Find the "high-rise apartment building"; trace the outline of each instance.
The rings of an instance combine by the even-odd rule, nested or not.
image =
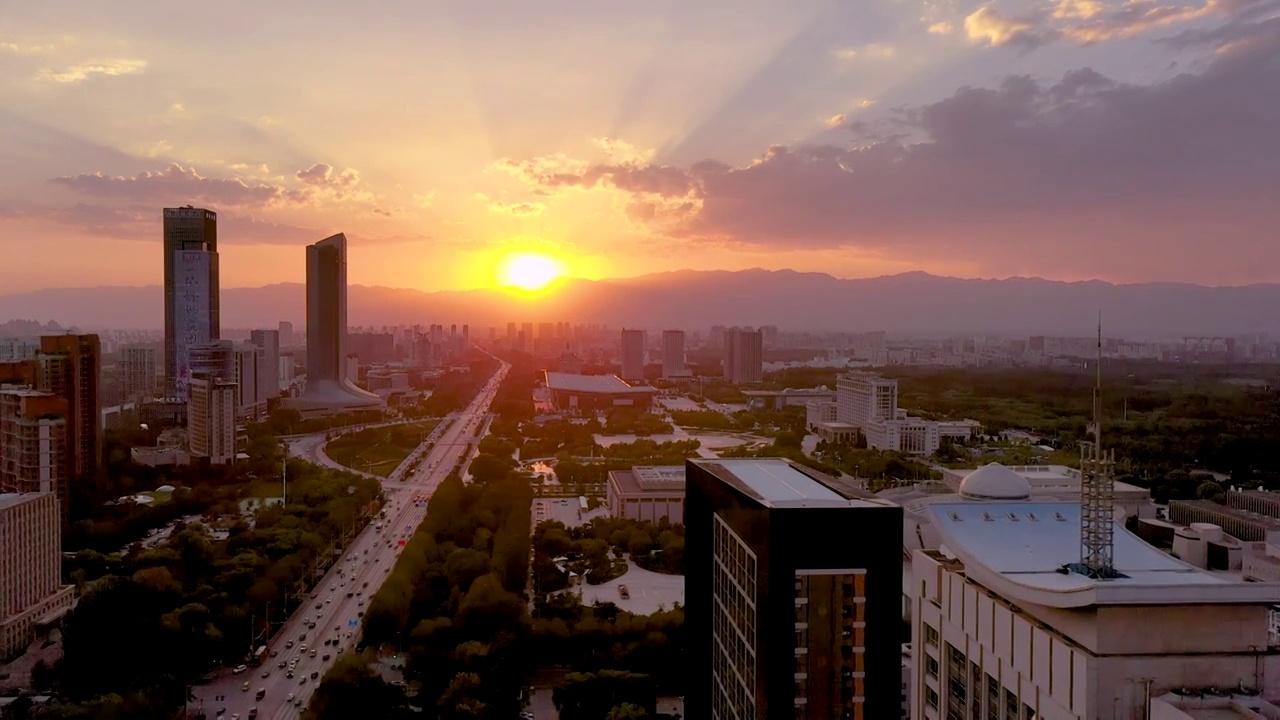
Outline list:
[[[289,347],[293,346],[296,340],[292,323],[288,321],[281,321],[278,325],[279,342],[282,347]]]
[[[219,272],[216,213],[205,209],[189,207],[165,208],[163,212],[163,236],[165,311],[165,362],[166,394],[186,399],[186,381],[191,374],[187,352],[189,347],[220,338]]]
[[[678,377],[687,375],[685,364],[686,360],[685,353],[685,333],[681,330],[665,330],[662,336],[662,360],[663,378],[669,378]]]
[[[899,717],[901,709],[901,549],[902,509],[782,458],[688,460],[686,464],[686,621],[691,633],[688,654],[692,685],[686,694],[685,716],[713,720],[862,720]]]
[[[645,354],[647,339],[645,331],[624,328],[621,333],[620,364],[620,377],[624,380],[640,380],[644,379]]]
[[[378,396],[356,387],[346,376],[347,350],[347,242],[345,236],[339,233],[307,247],[307,382],[304,394],[292,402],[304,413],[329,414],[349,410],[375,408],[384,404]]]
[[[122,382],[125,400],[136,401],[156,396],[158,372],[158,355],[157,348],[149,345],[126,345],[120,349],[120,364],[122,371]]]
[[[99,388],[101,373],[101,355],[98,335],[82,335],[42,336],[37,388],[64,398],[67,405],[67,472],[73,481],[87,480],[95,483],[101,480],[102,427]]]
[[[727,381],[734,384],[745,384],[763,382],[763,339],[760,331],[735,327],[725,331],[723,338],[723,372]]]
[[[257,375],[258,387],[257,393],[258,401],[265,404],[269,399],[277,397],[280,392],[280,355],[281,337],[279,331],[263,329],[251,331],[250,342],[259,348]]]
[[[63,397],[27,387],[13,386],[0,386],[0,492],[37,493],[54,493],[60,500],[65,511],[69,498],[69,469],[67,403]]]
[[[265,399],[259,399],[259,380],[258,373],[261,366],[261,348],[252,344],[236,346],[233,352],[235,367],[235,381],[237,385],[237,414],[241,417],[252,417],[258,415],[265,404]]]
[[[234,462],[236,453],[236,417],[239,401],[237,384],[233,381],[207,374],[199,373],[191,377],[191,391],[188,403],[188,430],[189,450],[192,457],[207,458],[211,464],[226,464]]]
[[[59,501],[53,493],[0,493],[0,596],[5,604],[0,615],[0,657],[11,657],[21,653],[36,639],[35,632],[37,625],[53,623],[70,609],[74,600],[74,587],[61,584],[61,540]]]
[[[278,376],[279,382],[279,392],[288,392],[295,378],[296,368],[296,362],[295,357],[291,352],[280,355]]]

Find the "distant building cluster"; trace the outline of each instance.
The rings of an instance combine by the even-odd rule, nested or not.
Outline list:
[[[862,436],[870,448],[914,454],[932,454],[948,439],[967,439],[979,430],[977,421],[933,421],[911,416],[898,406],[898,381],[865,372],[852,372],[838,375],[835,400],[818,400],[808,403],[806,414],[808,428],[824,439],[835,442],[851,442]]]

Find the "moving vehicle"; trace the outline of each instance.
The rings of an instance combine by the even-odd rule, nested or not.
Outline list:
[[[262,700],[265,696],[266,692],[266,688],[259,688],[256,693],[256,700]]]
[[[247,692],[249,691],[250,685],[248,681],[245,681],[242,685],[242,692]]]
[[[242,664],[237,666],[232,670],[233,674],[241,674],[247,670],[247,665]]]

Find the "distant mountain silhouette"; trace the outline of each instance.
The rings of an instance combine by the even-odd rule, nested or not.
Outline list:
[[[858,280],[838,279],[826,274],[753,269],[742,271],[680,271],[601,281],[569,279],[558,282],[553,291],[533,297],[507,290],[427,291],[353,285],[349,291],[349,321],[352,326],[470,323],[474,337],[483,337],[492,326],[504,335],[507,322],[546,322],[603,323],[616,326],[699,329],[714,325],[774,325],[789,331],[871,331],[938,334],[1091,335],[1100,309],[1108,336],[1223,335],[1280,331],[1280,284],[1216,287],[1168,283],[1114,285],[1103,281],[1062,282],[1033,278],[993,280],[940,277],[918,272]],[[15,317],[84,328],[157,329],[164,324],[160,286],[56,289],[0,296],[0,321]],[[235,288],[222,291],[223,328],[273,327],[281,320],[291,320],[301,331],[305,315],[305,292],[302,284],[278,284],[257,288]]]

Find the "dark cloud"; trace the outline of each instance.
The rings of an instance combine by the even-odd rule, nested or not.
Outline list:
[[[265,184],[249,184],[237,178],[216,178],[201,176],[194,167],[185,167],[173,162],[164,170],[143,172],[133,176],[110,176],[100,173],[74,175],[54,178],[50,182],[82,194],[105,198],[113,198],[132,202],[175,205],[191,202],[196,202],[223,207],[261,206],[284,196],[285,190],[280,186]]]
[[[774,147],[743,168],[710,161],[690,167],[598,165],[567,175],[542,176],[544,183],[613,187],[633,197],[632,219],[665,223],[662,231],[684,238],[734,242],[762,247],[860,247],[900,253],[929,247],[955,257],[999,247],[1035,248],[1058,253],[1077,243],[1107,247],[1152,252],[1167,240],[1189,248],[1215,242],[1217,251],[1274,244],[1274,228],[1280,224],[1280,133],[1280,35],[1223,50],[1200,74],[1185,74],[1152,86],[1122,85],[1085,68],[1046,85],[1024,76],[1010,77],[995,88],[964,88],[944,100],[906,113],[918,142],[888,140],[855,146]]]

